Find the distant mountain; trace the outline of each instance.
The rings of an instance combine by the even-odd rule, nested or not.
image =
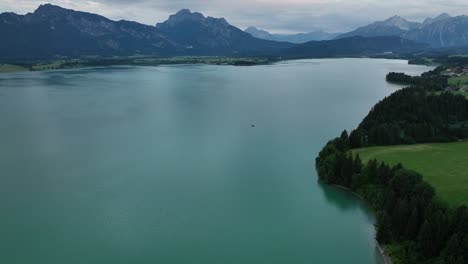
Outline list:
[[[468,16],[460,16],[454,17],[441,16],[431,21],[427,21],[421,29],[408,31],[403,34],[402,37],[413,40],[427,43],[436,48],[445,47],[468,46]]]
[[[451,17],[446,14],[427,20],[423,24],[410,22],[396,16],[346,34],[340,35],[340,39],[325,41],[315,41],[298,44],[262,39],[273,36],[276,40],[287,40],[293,42],[302,42],[309,38],[331,38],[330,33],[318,32],[289,36],[285,39],[265,31],[249,29],[250,34],[231,25],[223,18],[206,17],[201,14],[184,9],[169,17],[167,21],[151,26],[129,21],[114,21],[99,15],[71,10],[48,4],[39,7],[35,12],[22,15],[11,13],[0,13],[0,36],[4,36],[0,42],[0,60],[27,58],[25,59],[60,57],[148,55],[166,56],[185,55],[205,55],[238,56],[253,55],[326,57],[371,55],[384,52],[397,52],[422,49],[426,47],[416,42],[426,42],[435,47],[446,47],[468,45],[468,16]],[[256,34],[258,38],[251,36]]]
[[[444,13],[434,18],[428,18],[422,23],[410,22],[400,17],[396,16],[381,22],[376,22],[367,26],[361,27],[351,32],[339,35],[337,38],[342,38],[354,36],[362,36],[366,37],[381,36],[396,36],[418,42],[426,43],[435,48],[448,47],[464,46],[468,45],[468,16],[462,16],[452,17],[445,13]]]
[[[306,57],[315,58],[357,56],[370,56],[391,53],[399,53],[419,51],[426,49],[429,45],[423,44],[393,36],[365,37],[355,36],[353,37],[346,38],[324,41],[311,41],[282,51],[282,56],[293,57]]]
[[[277,41],[283,42],[298,43],[304,43],[310,41],[329,40],[333,39],[339,35],[339,33],[330,33],[322,31],[315,31],[307,33],[289,34],[272,34],[264,30],[259,29],[254,27],[249,27],[244,31],[255,37],[261,39]]]
[[[351,32],[339,35],[337,38],[345,38],[355,36],[371,37],[382,36],[402,36],[406,31],[420,28],[422,25],[419,23],[414,22],[410,22],[403,18],[399,16],[394,16],[384,21],[379,21],[363,27],[361,27]]]
[[[272,38],[274,38],[273,34],[270,33],[264,30],[259,29],[251,26],[244,30],[247,33],[251,35],[256,38],[263,39],[272,40]]]
[[[264,40],[255,38],[239,29],[231,25],[223,18],[204,17],[202,14],[184,9],[173,15],[172,14],[166,22],[156,24],[156,30],[178,43],[184,45],[188,53],[213,55],[214,54],[242,54],[256,52],[265,53],[284,48],[291,47],[293,44]]]
[[[4,36],[0,42],[0,58],[20,58],[47,57],[59,55],[68,56],[93,55],[112,55],[153,54],[161,54],[175,51],[183,47],[168,39],[157,31],[153,27],[127,21],[113,21],[98,15],[70,10],[48,4],[39,7],[35,12],[24,15],[17,15],[13,13],[6,13],[0,14],[0,35]]]
[[[12,13],[0,13],[0,35],[4,36],[0,42],[0,58],[40,58],[58,56],[101,56],[154,55],[166,56],[171,55],[219,55],[248,54],[262,52],[272,52],[273,50],[291,47],[291,43],[281,43],[257,39],[237,28],[230,25],[223,19],[205,18],[200,14],[184,10],[170,17],[168,21],[159,24],[155,27],[128,21],[113,21],[99,15],[71,10],[47,4],[39,7],[35,12],[24,15],[19,15]]]
[[[423,21],[423,26],[426,26],[432,24],[432,23],[447,19],[451,18],[451,16],[450,15],[446,13],[443,13],[438,16],[434,18],[429,18],[425,19],[424,23]]]

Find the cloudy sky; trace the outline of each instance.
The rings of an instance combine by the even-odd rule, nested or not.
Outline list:
[[[410,20],[420,21],[429,16],[434,16],[440,13],[445,12],[455,15],[468,14],[468,0],[327,0],[51,0],[47,1],[35,0],[0,0],[0,12],[14,12],[23,14],[34,11],[39,4],[50,3],[77,10],[97,13],[116,20],[122,19],[131,20],[147,24],[152,24],[166,20],[169,15],[183,8],[187,8],[214,17],[225,17],[230,23],[243,29],[249,26],[254,26],[274,32],[281,33],[303,32],[321,29],[333,32],[341,32],[350,30],[377,20],[383,20],[396,14],[400,15]]]

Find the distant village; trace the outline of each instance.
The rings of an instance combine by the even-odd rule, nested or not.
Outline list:
[[[455,92],[459,91],[462,92],[468,92],[468,65],[464,65],[462,66],[458,66],[449,68],[445,70],[445,75],[449,76],[452,81],[449,80],[450,86],[446,87],[444,91]]]

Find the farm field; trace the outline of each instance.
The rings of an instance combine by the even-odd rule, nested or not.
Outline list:
[[[365,148],[353,150],[353,153],[360,155],[361,159],[365,162],[371,159],[376,159],[394,165],[402,163],[404,167],[421,173],[426,181],[432,185],[436,190],[438,196],[450,204],[454,206],[462,204],[468,204],[468,141],[463,142],[434,144],[424,144],[397,146],[375,147]]]

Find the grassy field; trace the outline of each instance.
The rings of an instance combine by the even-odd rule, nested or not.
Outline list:
[[[63,65],[68,61],[64,60],[57,60],[55,61],[51,61],[47,62],[39,63],[36,64],[31,66],[32,70],[35,71],[51,70],[64,68]],[[71,60],[70,62],[72,62]]]
[[[467,84],[468,82],[468,75],[462,75],[464,76],[457,77],[453,77],[449,78],[448,83],[449,81],[449,85],[454,85],[452,86]]]
[[[0,64],[0,73],[3,72],[14,72],[25,71],[29,69],[20,66],[8,64]]]
[[[450,92],[457,95],[461,95],[468,99],[468,92],[466,91],[453,91],[455,92]],[[438,91],[437,92],[433,92],[432,94],[439,95],[443,93],[444,92]]]
[[[468,100],[468,92],[464,91],[458,91],[453,93],[458,94],[465,96],[465,98],[467,98]]]
[[[458,54],[456,55],[451,55],[448,57],[460,57],[464,58],[468,57],[468,54]]]
[[[380,161],[384,161],[390,164],[394,165],[400,162],[407,168],[421,173],[426,181],[432,185],[436,190],[438,196],[450,204],[456,206],[462,204],[468,205],[468,142],[464,142],[433,144],[407,145],[403,146],[377,147],[365,148],[352,151],[359,154],[363,161],[367,161],[374,158]]]

